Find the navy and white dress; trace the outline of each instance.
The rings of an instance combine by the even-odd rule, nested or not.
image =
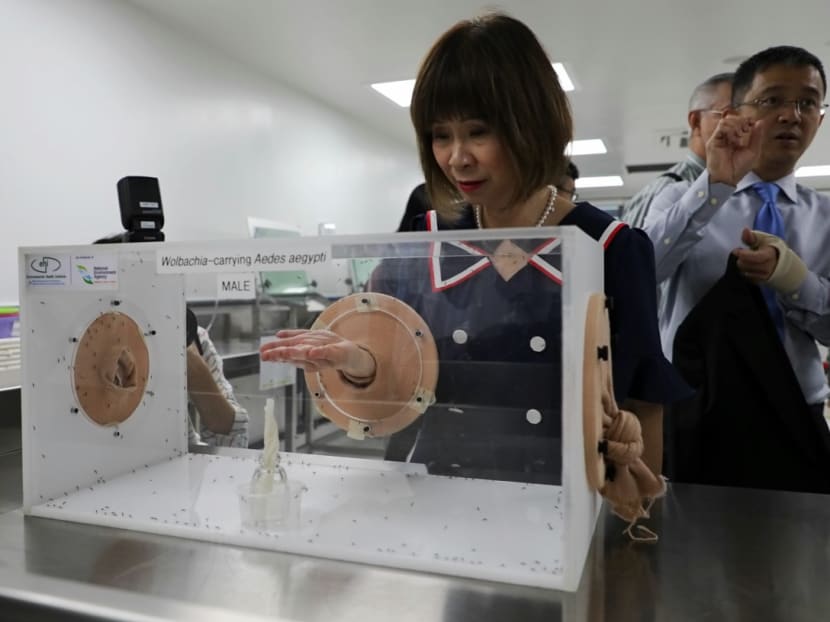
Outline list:
[[[393,259],[380,264],[370,282],[370,289],[398,297],[417,310],[431,328],[439,351],[440,369],[435,402],[417,422],[391,439],[386,458],[425,463],[430,473],[503,480],[549,483],[561,482],[561,275],[557,239],[513,240],[530,258],[508,281],[499,274],[488,257],[500,242],[433,243],[431,258]],[[617,399],[634,398],[663,404],[687,396],[688,389],[663,355],[657,326],[654,254],[648,237],[587,203],[579,203],[559,224],[575,225],[602,244],[605,251],[605,292],[613,301],[611,320],[614,382]],[[415,225],[420,230],[476,229],[471,208],[457,222],[448,224],[431,211]]]

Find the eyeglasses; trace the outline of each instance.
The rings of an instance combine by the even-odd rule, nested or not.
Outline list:
[[[708,113],[719,117],[724,116],[729,107],[725,108],[719,109],[697,109],[690,111],[693,112]]]
[[[736,107],[745,106],[750,106],[754,107],[764,116],[780,111],[789,106],[794,106],[797,113],[804,117],[818,118],[825,114],[828,104],[823,103],[816,99],[807,97],[798,99],[786,99],[776,96],[769,96],[762,98],[758,98],[751,101],[739,103]]]
[[[579,195],[575,190],[573,191],[563,188],[560,186],[556,186],[557,190],[560,195],[565,195],[573,203],[577,203]]]

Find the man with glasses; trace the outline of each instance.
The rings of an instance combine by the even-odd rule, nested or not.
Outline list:
[[[695,88],[690,98],[687,117],[690,130],[689,135],[689,152],[686,158],[663,173],[644,187],[623,205],[621,219],[634,227],[643,227],[647,215],[654,198],[668,186],[674,183],[683,181],[694,182],[705,168],[705,146],[731,100],[733,73],[722,73],[710,77]]]
[[[828,433],[821,416],[824,402],[830,394],[816,342],[830,344],[830,198],[796,183],[794,171],[801,156],[809,146],[825,118],[826,75],[822,64],[814,55],[798,47],[782,46],[761,51],[742,63],[735,73],[731,108],[722,116],[706,146],[706,169],[695,182],[672,185],[654,201],[644,226],[655,247],[657,280],[666,282],[664,309],[659,323],[665,356],[672,357],[674,345],[686,344],[688,324],[677,331],[692,310],[699,317],[698,303],[733,276],[731,283],[752,283],[762,286],[756,307],[766,319],[758,324],[763,334],[745,335],[739,321],[730,325],[743,341],[735,341],[737,351],[747,342],[765,343],[769,353],[780,352],[783,373],[758,389],[761,394],[778,390],[791,376],[797,383],[794,394],[802,393],[812,422],[821,421],[821,435]],[[719,381],[709,381],[725,392],[745,370],[733,365]],[[777,421],[790,426],[798,411],[795,406]],[[778,441],[784,448],[790,436],[779,432]],[[736,318],[748,309],[724,309]],[[748,365],[762,373],[766,368],[751,360]],[[724,339],[735,339],[727,332],[720,335]],[[759,455],[758,460],[779,460]],[[733,413],[722,413],[726,421]]]

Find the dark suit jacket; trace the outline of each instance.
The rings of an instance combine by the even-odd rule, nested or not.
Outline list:
[[[678,481],[732,486],[830,493],[830,434],[825,420],[807,405],[759,289],[738,272],[735,258],[731,256],[725,274],[693,309],[678,329],[673,348],[673,362],[688,383],[699,391],[694,399],[674,405],[667,420],[666,456],[669,476]]]

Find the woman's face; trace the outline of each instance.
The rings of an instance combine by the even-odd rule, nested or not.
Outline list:
[[[507,152],[499,138],[487,123],[476,119],[442,121],[432,125],[432,147],[434,158],[443,172],[459,191],[464,199],[468,202],[497,209],[508,207],[508,203],[515,194],[516,181]]]

